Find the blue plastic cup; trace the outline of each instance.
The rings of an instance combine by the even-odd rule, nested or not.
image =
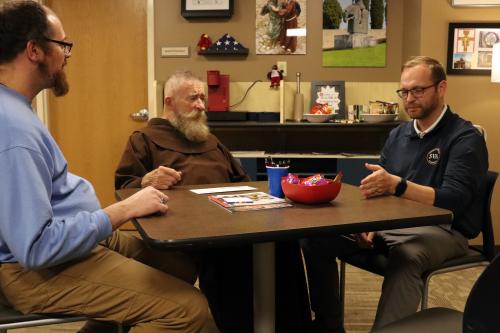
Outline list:
[[[266,167],[267,169],[268,182],[269,190],[269,194],[276,197],[283,198],[285,197],[281,186],[281,178],[288,175],[288,173],[289,167]]]

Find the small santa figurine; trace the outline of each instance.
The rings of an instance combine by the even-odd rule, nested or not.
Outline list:
[[[275,89],[279,88],[280,84],[280,82],[283,78],[283,70],[278,70],[278,66],[273,64],[272,69],[269,73],[268,71],[267,77],[271,82],[270,88],[275,88]]]
[[[202,34],[197,44],[198,48],[198,54],[200,54],[208,49],[212,44],[212,42],[210,38],[207,34]]]

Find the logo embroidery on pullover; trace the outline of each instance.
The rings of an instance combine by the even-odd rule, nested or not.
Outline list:
[[[440,159],[440,148],[434,148],[427,153],[426,159],[428,164],[431,165],[437,165]]]

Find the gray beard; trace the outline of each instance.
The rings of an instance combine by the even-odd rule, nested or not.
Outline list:
[[[189,141],[196,142],[204,142],[208,139],[210,132],[209,128],[207,124],[207,117],[205,112],[199,113],[201,112],[194,110],[188,113],[179,112],[173,113],[173,117],[169,117],[169,120],[173,126],[183,134]]]

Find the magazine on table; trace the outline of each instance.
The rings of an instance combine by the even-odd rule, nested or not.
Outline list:
[[[272,195],[262,192],[251,192],[249,193],[232,194],[212,195],[207,196],[210,200],[214,202],[226,209],[232,212],[241,211],[247,211],[267,209],[289,207],[293,205],[287,203],[285,199],[272,196]]]

